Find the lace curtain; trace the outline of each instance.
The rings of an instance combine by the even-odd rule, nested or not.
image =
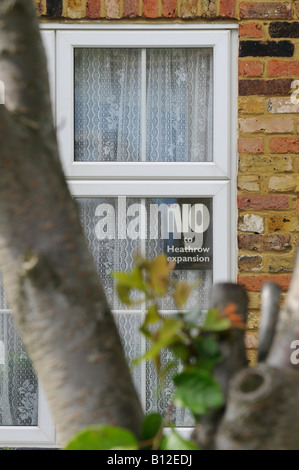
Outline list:
[[[37,426],[38,422],[38,383],[30,361],[15,327],[11,314],[8,312],[8,308],[1,280],[0,277],[0,426]]]
[[[168,49],[85,49],[75,49],[75,161],[104,161],[125,162],[129,161],[170,162],[212,162],[212,148],[213,128],[212,115],[213,107],[212,50],[208,48]]]

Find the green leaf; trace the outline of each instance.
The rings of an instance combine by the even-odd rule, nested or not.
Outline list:
[[[150,339],[151,337],[151,332],[148,327],[150,325],[156,324],[158,322],[163,320],[163,319],[159,313],[156,306],[154,305],[150,305],[147,310],[146,316],[144,321],[140,329],[140,330],[144,335],[146,338]]]
[[[199,309],[195,308],[183,314],[183,318],[186,323],[189,323],[194,325],[195,326],[200,326],[204,324],[206,313]]]
[[[182,308],[187,301],[189,297],[192,290],[192,286],[186,282],[179,282],[181,283],[177,283],[175,287],[175,291],[173,295],[175,301],[178,308]]]
[[[221,359],[221,355],[220,353],[218,344],[216,340],[213,336],[209,335],[210,336],[205,336],[201,335],[196,338],[194,338],[194,344],[198,353],[198,356],[203,359],[213,359],[217,360],[217,361]]]
[[[95,425],[87,428],[76,434],[72,440],[68,444],[65,450],[138,450],[138,443],[133,433],[125,429],[111,426],[101,425]]]
[[[214,309],[208,311],[204,324],[204,328],[206,331],[217,332],[228,330],[231,326],[231,321],[227,318],[219,317],[218,310]]]
[[[149,270],[150,280],[150,284],[152,288],[156,295],[161,296],[166,294],[169,286],[169,273],[173,270],[174,266],[173,264],[167,262],[167,256],[163,254],[159,255],[151,262]]]
[[[166,318],[162,326],[152,337],[153,342],[151,347],[142,358],[147,359],[153,359],[161,353],[161,349],[165,348],[177,341],[177,334],[181,329],[182,325],[181,321],[170,318]]]
[[[200,450],[192,441],[188,441],[182,438],[179,434],[175,429],[171,429],[163,438],[161,444],[161,450]]]
[[[199,350],[201,354],[203,354],[208,357],[219,357],[219,347],[217,342],[214,337],[210,336],[203,336],[200,338],[201,342],[200,341],[201,346]]]
[[[205,336],[201,335],[194,339],[194,344],[197,351],[197,358],[196,362],[197,368],[212,371],[217,363],[220,362],[222,356],[221,356],[217,342],[213,336]]]
[[[131,299],[130,297],[131,293],[131,289],[130,287],[119,284],[116,287],[117,294],[120,301],[127,305],[131,305]]]
[[[112,275],[117,281],[116,288],[118,296],[122,302],[131,305],[130,295],[132,290],[138,290],[142,292],[147,293],[147,286],[144,281],[141,269],[139,267],[135,267],[132,271],[128,273],[122,272],[113,272]]]
[[[154,438],[161,429],[163,426],[163,420],[160,414],[156,413],[152,413],[148,415],[147,415],[144,420],[141,431],[141,439],[144,441]]]
[[[146,315],[145,322],[146,325],[153,324],[154,324],[162,320],[162,318],[158,311],[156,306],[154,305],[152,305],[148,307]]]
[[[188,347],[189,346],[187,346],[181,342],[177,342],[179,343],[175,343],[172,347],[172,351],[175,357],[184,362],[185,361],[188,359],[190,353]]]
[[[216,409],[223,405],[224,401],[221,390],[218,384],[209,372],[205,370],[200,370],[192,368],[184,371],[174,377],[174,383],[176,386],[176,390],[174,396],[174,401],[177,405],[189,408],[195,417],[198,415],[207,414],[212,409]]]

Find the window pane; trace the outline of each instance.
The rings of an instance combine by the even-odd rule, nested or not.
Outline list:
[[[163,49],[123,49],[77,48],[75,54],[75,161],[98,162],[136,162],[140,161],[157,162],[212,162],[213,126],[213,53],[211,48]],[[141,59],[145,53],[146,62]]]
[[[110,275],[112,271],[128,271],[134,266],[134,255],[137,251],[151,259],[161,253],[167,253],[169,260],[176,260],[176,267],[172,274],[174,278],[192,283],[200,279],[200,285],[193,293],[186,308],[206,309],[209,290],[212,284],[212,217],[212,198],[107,198],[77,198],[81,220],[104,288],[112,309],[117,310],[114,314],[128,362],[144,354],[148,345],[139,332],[145,313],[145,306],[126,308],[117,298],[114,281]],[[192,416],[184,410],[169,406],[173,388],[172,382],[169,376],[162,391],[157,393],[159,381],[153,365],[149,362],[133,369],[133,378],[146,412],[158,411],[170,417],[175,424],[182,426],[193,425]],[[175,313],[176,307],[171,298],[165,298],[159,306],[166,316]],[[170,361],[170,352],[164,351],[163,364]],[[204,313],[199,316],[199,321],[203,321]]]
[[[75,161],[136,161],[140,160],[141,86],[141,51],[132,49],[86,49],[75,49]]]
[[[137,313],[124,312],[120,313],[115,313],[114,318],[119,331],[122,344],[128,362],[131,366],[132,361],[143,354],[143,341],[140,334],[139,329],[141,327],[144,317],[142,313]],[[137,366],[133,367],[131,371],[134,384],[137,391],[140,397],[142,396],[142,390],[144,381],[143,374],[143,368],[142,364],[138,364]]]
[[[148,220],[146,246],[146,255],[151,259],[161,253],[167,254],[168,260],[177,263],[171,277],[178,281],[183,281],[193,284],[199,281],[199,288],[192,293],[186,305],[187,309],[195,306],[204,309],[208,308],[208,295],[212,282],[212,264],[213,258],[212,241],[212,198],[147,198],[146,205]],[[160,307],[164,310],[175,310],[176,308],[172,298],[167,296],[162,299]]]
[[[30,361],[14,325],[13,319],[9,313],[0,313],[0,426],[38,426],[38,383]]]
[[[212,77],[212,51],[210,47],[206,49],[151,49],[147,51],[147,160],[152,161],[185,162],[208,162],[212,161],[213,118],[212,111],[213,102],[212,97],[213,84]]]
[[[92,254],[111,308],[115,310],[124,309],[124,305],[117,298],[114,279],[110,276],[112,271],[128,271],[132,269],[134,262],[134,256],[140,249],[140,240],[128,237],[126,229],[128,220],[128,228],[133,227],[130,223],[130,216],[126,217],[127,209],[133,205],[135,200],[128,198],[77,198],[76,200],[78,205],[81,222],[88,240],[90,250]]]

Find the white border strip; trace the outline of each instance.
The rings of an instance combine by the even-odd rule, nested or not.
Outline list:
[[[100,21],[83,23],[85,21],[80,19],[81,23],[69,21],[62,23],[54,23],[40,20],[40,29],[59,30],[94,30],[98,31],[99,29],[106,30],[138,30],[142,31],[151,30],[187,30],[191,31],[204,30],[238,30],[239,24],[221,22],[217,23],[180,24],[162,24],[128,23],[124,24],[120,23],[113,23],[113,24]]]

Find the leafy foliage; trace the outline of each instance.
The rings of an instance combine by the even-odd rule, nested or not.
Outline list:
[[[76,435],[67,446],[64,450],[138,450],[138,443],[136,437],[128,430],[116,427],[103,425],[95,425],[83,430]]]
[[[221,390],[220,390],[219,386],[208,370],[200,370],[196,368],[189,368],[174,377],[174,382],[176,386],[176,391],[174,395],[174,401],[177,405],[189,408],[195,418],[199,415],[207,414],[209,410],[218,408],[223,405],[224,402]]]
[[[199,450],[199,449],[192,441],[188,441],[182,438],[178,432],[174,429],[172,428],[169,433],[165,434],[161,442],[160,450]]]
[[[172,376],[175,387],[173,399],[174,404],[189,409],[198,422],[201,416],[221,407],[224,401],[221,389],[213,376],[213,369],[222,360],[218,344],[223,335],[229,335],[232,328],[245,328],[235,304],[229,303],[222,312],[214,309],[205,313],[197,309],[185,312],[183,309],[193,290],[200,287],[198,283],[193,285],[173,280],[171,273],[175,267],[175,263],[168,263],[166,255],[159,255],[152,261],[139,255],[135,258],[135,266],[131,272],[121,272],[113,273],[116,283],[116,288],[119,299],[128,306],[144,303],[146,310],[145,319],[140,329],[150,345],[145,354],[135,360],[134,364],[144,361],[153,360],[162,383],[171,369],[180,367],[180,372]],[[137,442],[135,436],[125,429],[99,425],[87,429],[78,434],[66,448],[68,450],[87,448],[96,450],[111,449],[135,450],[139,449],[182,450],[194,450],[199,448],[192,442],[184,440],[172,426],[166,434],[162,417],[156,413],[146,416],[141,433],[141,441]],[[172,297],[179,313],[175,315],[162,315],[159,310],[159,303],[165,295]],[[162,354],[165,349],[171,350],[172,362],[162,366]],[[136,291],[140,294],[136,301]]]

